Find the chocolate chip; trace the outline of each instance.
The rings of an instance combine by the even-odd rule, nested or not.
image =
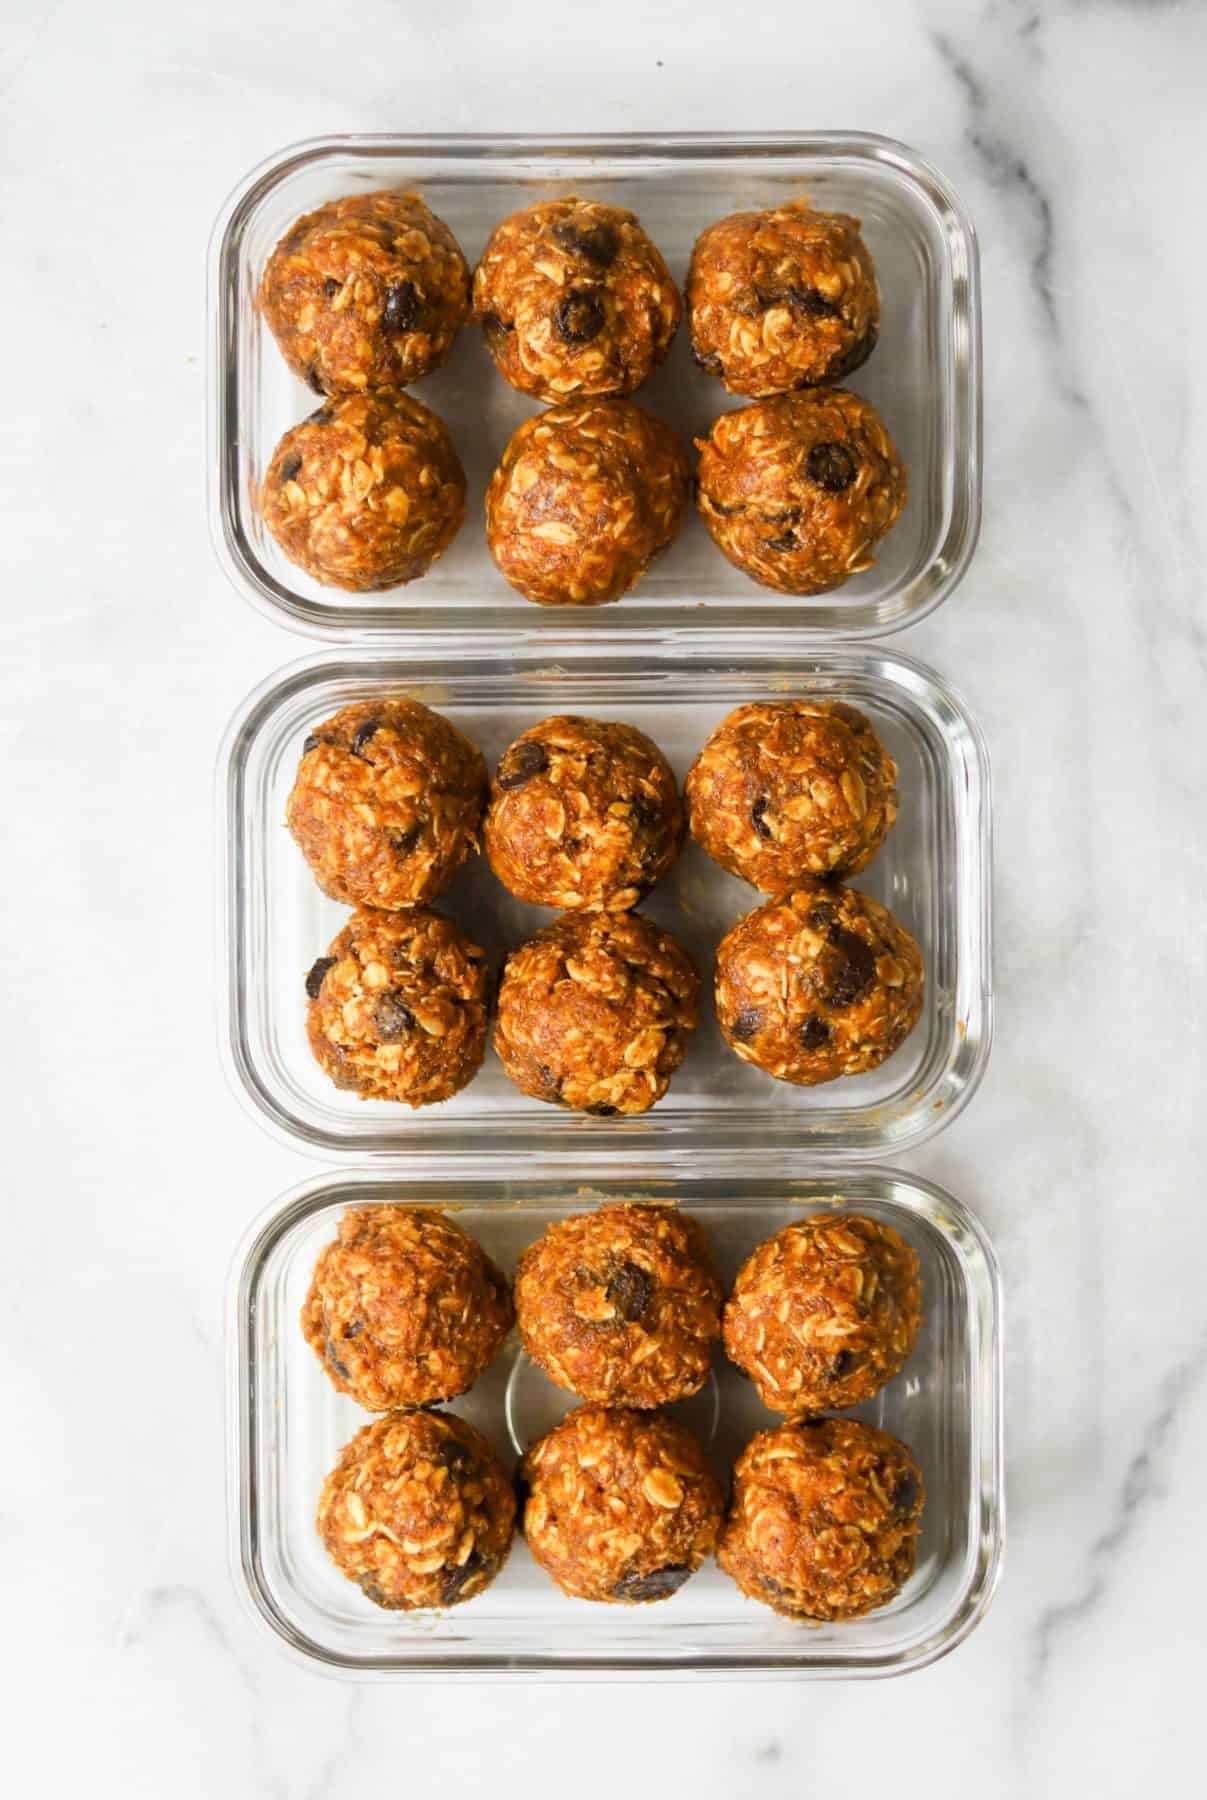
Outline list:
[[[321,744],[330,741],[316,734],[311,734],[306,737],[303,746],[303,756],[307,755]]]
[[[632,1262],[624,1261],[617,1265],[607,1280],[605,1294],[617,1318],[627,1323],[640,1322],[645,1316],[654,1292],[654,1280],[647,1270]]]
[[[913,1473],[907,1470],[894,1489],[892,1496],[894,1508],[897,1514],[902,1517],[908,1516],[915,1506],[918,1498],[918,1485]]]
[[[614,1105],[607,1103],[597,1103],[588,1106],[583,1109],[588,1115],[599,1117],[610,1117],[617,1116],[619,1109]]]
[[[555,309],[554,320],[558,333],[566,343],[576,346],[588,344],[597,337],[605,325],[605,312],[601,301],[597,295],[589,290],[575,289],[562,298]]]
[[[415,285],[409,280],[387,288],[382,318],[383,329],[388,333],[397,334],[412,330],[423,315],[423,301]]]
[[[334,415],[330,406],[322,406],[311,413],[304,422],[323,425],[331,422]]]
[[[799,1028],[799,1039],[804,1048],[811,1050],[818,1049],[828,1043],[830,1036],[830,1030],[826,1021],[816,1014],[810,1014],[802,1022]]]
[[[840,307],[814,287],[792,284],[785,287],[784,296],[793,311],[804,317],[817,318],[840,316]]]
[[[316,394],[325,395],[326,391],[325,386],[320,376],[316,365],[312,365],[307,371],[305,377],[306,383]]]
[[[834,1379],[840,1379],[846,1376],[854,1366],[855,1358],[850,1350],[844,1349],[836,1353],[830,1362],[829,1374]]]
[[[794,532],[788,531],[777,535],[764,541],[764,548],[781,553],[792,553],[800,548],[800,541]]]
[[[806,922],[813,931],[826,931],[833,923],[836,916],[834,907],[826,903],[819,903],[809,910]]]
[[[391,849],[400,856],[404,856],[414,849],[422,835],[423,827],[421,822],[417,821],[406,829],[388,832],[387,839]]]
[[[751,810],[751,820],[757,834],[766,840],[771,840],[774,835],[766,823],[766,815],[769,808],[769,802],[766,796],[761,796],[754,804]]]
[[[646,1572],[634,1572],[623,1577],[612,1589],[612,1594],[615,1599],[633,1601],[652,1601],[667,1597],[677,1592],[691,1576],[692,1570],[687,1565],[669,1564],[661,1568]]]
[[[691,352],[693,359],[700,368],[713,375],[719,377],[723,371],[723,365],[720,357],[717,353],[709,351],[702,351],[693,344]]]
[[[366,721],[359,726],[354,734],[351,744],[351,753],[367,761],[371,759],[362,757],[363,748],[383,726],[385,721],[379,717],[375,717]]]
[[[839,959],[837,966],[829,977],[825,997],[832,1008],[844,1008],[855,1004],[872,986],[876,977],[876,959],[873,950],[861,937],[841,926],[832,926],[829,936],[829,943]]]
[[[458,1566],[441,1569],[440,1577],[440,1600],[442,1605],[451,1605],[456,1603],[465,1587],[480,1570],[487,1566],[479,1551],[473,1549],[464,1562]]]
[[[878,327],[871,323],[863,336],[855,341],[847,352],[842,356],[829,368],[826,379],[830,382],[834,382],[859,368],[870,356],[878,341]]]
[[[386,993],[379,998],[374,1009],[373,1020],[380,1041],[384,1043],[397,1042],[415,1029],[416,1020],[410,1009],[396,993]]]
[[[349,1370],[338,1357],[332,1342],[328,1339],[325,1346],[326,1359],[331,1368],[341,1379],[349,1380]]]
[[[546,1091],[546,1098],[559,1103],[561,1099],[561,1086],[559,1077],[549,1068],[545,1065],[538,1065],[537,1075],[540,1082]]]
[[[342,283],[334,278],[327,278],[324,282],[324,293],[327,299],[333,298],[340,290]]]
[[[805,472],[809,480],[831,493],[843,492],[854,481],[857,471],[857,460],[848,448],[836,442],[821,442],[812,446],[805,460]]]
[[[549,769],[549,759],[545,747],[535,740],[524,740],[512,746],[502,760],[496,773],[496,785],[506,791],[517,788]]]
[[[458,1439],[450,1438],[443,1441],[433,1458],[437,1464],[451,1471],[465,1471],[475,1460],[472,1451]]]
[[[294,453],[287,457],[280,467],[280,479],[283,484],[293,481],[301,470],[303,460],[300,454]]]
[[[495,312],[486,312],[481,317],[481,325],[484,332],[488,337],[495,337],[509,333],[514,330],[514,325],[506,323]]]
[[[364,1321],[358,1319],[350,1322],[345,1326],[342,1335],[346,1340],[354,1340],[364,1332]]]
[[[753,1006],[746,1006],[739,1011],[730,1023],[729,1035],[741,1042],[747,1042],[755,1036],[763,1024],[763,1013],[760,1008]]]
[[[315,961],[305,978],[305,990],[310,999],[317,1000],[319,996],[326,973],[339,960],[334,957],[324,957]]]
[[[619,246],[615,231],[606,222],[598,222],[588,226],[579,226],[571,219],[559,221],[553,228],[552,237],[559,247],[571,254],[580,255],[600,268],[608,268],[615,259]]]

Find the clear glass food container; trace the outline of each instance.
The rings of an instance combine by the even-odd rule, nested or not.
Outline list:
[[[558,611],[533,606],[507,586],[489,558],[481,521],[485,484],[511,433],[537,406],[498,377],[476,329],[461,333],[448,366],[412,390],[449,423],[470,484],[468,521],[446,556],[419,583],[365,596],[319,586],[285,559],[259,521],[253,495],[280,434],[315,408],[315,397],[288,369],[254,307],[258,280],[274,245],[301,213],[345,194],[391,186],[415,187],[453,230],[472,265],[497,221],[519,207],[569,191],[634,208],[682,284],[695,238],[704,226],[733,209],[771,205],[806,194],[817,206],[857,213],[876,263],[883,301],[881,342],[850,384],[881,410],[910,470],[910,504],[871,568],[834,593],[811,598],[776,596],[730,567],[693,513],[679,540],[619,605],[576,609],[575,629],[587,635],[634,627],[812,629],[853,637],[891,632],[922,617],[954,589],[974,550],[981,515],[980,328],[977,249],[971,223],[943,176],[901,143],[861,133],[790,133],[774,135],[567,138],[362,136],[316,140],[284,150],[250,173],[228,202],[215,228],[210,264],[212,529],[217,553],[234,586],[277,621],[328,639],[366,638],[459,625],[559,632]],[[667,361],[637,396],[691,439],[737,401],[693,364],[683,327]]]
[[[955,1198],[920,1178],[874,1167],[797,1174],[798,1159],[783,1156],[710,1159],[708,1178],[677,1166],[569,1186],[541,1159],[496,1167],[487,1182],[471,1171],[442,1169],[439,1176],[362,1173],[317,1177],[292,1190],[251,1229],[236,1258],[228,1298],[230,1518],[235,1579],[254,1610],[298,1656],[331,1671],[360,1675],[559,1672],[883,1676],[925,1666],[960,1643],[984,1615],[995,1587],[1002,1552],[1001,1297],[994,1253],[981,1226]],[[830,1624],[791,1621],[746,1598],[710,1560],[669,1602],[635,1607],[596,1605],[563,1597],[518,1541],[504,1570],[482,1597],[446,1612],[396,1613],[374,1607],[331,1563],[314,1526],[319,1491],[341,1448],[369,1416],[335,1391],[300,1332],[298,1317],[314,1263],[346,1206],[400,1202],[449,1208],[507,1272],[547,1223],[600,1200],[637,1197],[677,1203],[703,1221],[727,1286],[753,1246],[806,1212],[830,1205],[856,1209],[896,1226],[920,1254],[926,1316],[914,1354],[900,1375],[852,1415],[891,1431],[912,1447],[923,1469],[926,1497],[917,1571],[894,1602],[860,1619]],[[492,1439],[508,1465],[574,1403],[528,1361],[513,1332],[497,1362],[454,1407]],[[719,1351],[702,1394],[672,1410],[701,1437],[722,1481],[753,1432],[778,1422]]]
[[[644,633],[587,645],[546,639],[418,639],[392,653],[360,649],[301,661],[254,690],[231,724],[219,771],[225,815],[222,912],[227,962],[222,1034],[230,1075],[261,1117],[300,1148],[359,1156],[537,1153],[578,1160],[589,1151],[628,1158],[680,1144],[706,1155],[725,1148],[793,1147],[799,1151],[877,1155],[916,1144],[947,1123],[972,1095],[985,1065],[991,1037],[988,764],[980,734],[959,698],[932,671],[903,657],[864,646],[794,651],[782,636],[744,636],[739,651],[700,638]],[[762,898],[692,844],[641,908],[674,933],[694,956],[703,978],[700,1026],[665,1098],[646,1115],[600,1119],[528,1099],[507,1079],[492,1048],[478,1077],[448,1103],[416,1110],[339,1091],[314,1061],[306,1038],[304,976],[343,925],[348,910],[323,896],[284,826],[286,803],[306,735],[346,703],[401,691],[438,708],[481,745],[490,768],[519,731],[557,711],[628,721],[659,743],[681,780],[710,731],[739,702],[790,695],[842,698],[865,711],[899,765],[900,815],[877,858],[853,884],[887,903],[920,942],[928,974],[923,1017],[906,1043],[876,1071],[809,1089],[778,1082],[735,1057],[722,1041],[712,1006],[711,973],[716,945],[729,927]],[[554,915],[514,899],[494,877],[484,857],[472,855],[438,903],[485,948],[492,966]]]

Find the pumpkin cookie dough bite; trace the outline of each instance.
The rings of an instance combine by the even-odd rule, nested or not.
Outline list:
[[[316,1521],[322,1541],[342,1573],[380,1607],[405,1610],[450,1607],[475,1597],[493,1581],[507,1559],[513,1536],[516,1505],[513,1483],[488,1441],[464,1419],[437,1411],[391,1412],[362,1429],[345,1448],[322,1489]]]
[[[324,893],[348,905],[395,910],[421,905],[436,897],[448,884],[470,849],[476,849],[487,784],[485,764],[478,747],[441,715],[408,697],[350,704],[315,728],[307,739],[287,808],[287,825]]]
[[[664,1416],[592,1406],[578,1408],[529,1450],[521,1463],[520,1481],[527,1494],[521,1524],[531,1556],[569,1596],[605,1603],[645,1603],[667,1599],[679,1590],[714,1548],[724,1511],[721,1490],[696,1439],[684,1427]]]
[[[664,1096],[698,1022],[699,977],[688,955],[669,933],[639,915],[577,912],[557,919],[507,956],[500,983],[494,1043],[508,1078],[530,1097],[600,1116],[643,1113]]]
[[[734,213],[708,227],[695,243],[687,285],[687,301],[693,356],[733,394],[760,397],[836,382],[860,366],[874,349],[879,331],[880,301],[873,265],[854,216],[813,210],[804,200],[771,209]]]
[[[665,357],[681,317],[682,301],[663,259],[632,212],[600,202],[568,197],[527,207],[504,220],[490,237],[473,277],[473,313],[501,376],[517,389],[547,401],[635,392]]]
[[[404,387],[442,365],[469,313],[470,279],[467,263],[449,228],[413,193],[386,191],[345,197],[299,218],[271,255],[259,288],[258,304],[290,368],[319,394],[348,394],[374,388]]]
[[[624,911],[634,906],[672,866],[680,849],[685,821],[676,778],[659,748],[632,725],[558,715],[531,727],[507,748],[496,771],[484,827],[484,847],[494,873],[510,892],[526,902],[568,910]]]
[[[516,1317],[525,1351],[553,1382],[584,1400],[651,1409],[693,1395],[705,1384],[720,1331],[721,1288],[704,1228],[690,1216],[664,1206],[611,1205],[552,1224],[523,1255],[515,1277]]]
[[[924,968],[917,942],[886,907],[870,897],[841,885],[810,882],[744,916],[726,935],[717,950],[715,992],[718,1020],[727,1043],[736,1054],[779,1080],[809,1086],[875,1069],[901,1046],[922,1015]]]
[[[471,1081],[481,1066],[486,1047],[490,980],[484,954],[446,916],[424,907],[400,912],[358,910],[306,976],[308,1040],[315,1058],[335,1085],[366,1098],[400,1102],[415,1108],[448,1100]]]
[[[873,550],[898,519],[907,499],[907,473],[879,415],[871,404],[846,389],[825,389],[777,397],[721,415],[699,447],[697,506],[715,543],[733,564],[762,585],[787,594],[810,595],[830,591],[874,564]]]
[[[301,1317],[302,1331],[334,1385],[369,1411],[431,1406],[467,1392],[499,1352],[515,1317],[506,1280],[477,1242],[451,1219],[431,1209],[383,1205],[345,1211],[334,1242],[321,1252]]]
[[[505,579],[529,600],[544,605],[590,606],[616,600],[640,581],[652,559],[672,542],[682,527],[691,487],[687,450],[673,429],[631,402],[616,398],[565,403],[526,421],[513,435],[489,484],[486,500],[487,545]]]
[[[854,707],[835,701],[787,700],[747,704],[733,711],[711,735],[686,777],[685,792],[691,834],[720,866],[769,894],[783,893],[805,877],[855,874],[865,868],[881,846],[897,815],[896,766],[865,716]]]
[[[770,1410],[792,1417],[853,1406],[870,1398],[903,1368],[914,1347],[922,1316],[919,1256],[892,1227],[858,1214],[818,1214],[795,1222],[758,1247],[740,1269],[723,1315],[725,1353],[751,1378],[760,1399]]]
[[[735,1465],[732,1500],[716,1553],[719,1565],[747,1595],[788,1616],[827,1621],[854,1618],[890,1602],[915,1570],[923,1499],[922,1475],[910,1449],[889,1434],[850,1419],[825,1419],[812,1423],[786,1424],[755,1436]]]
[[[402,585],[422,577],[449,546],[464,522],[466,489],[464,472],[447,428],[434,413],[406,393],[381,391],[329,402],[283,435],[269,464],[260,493],[260,508],[267,528],[287,558],[320,583],[354,591],[371,591]]]

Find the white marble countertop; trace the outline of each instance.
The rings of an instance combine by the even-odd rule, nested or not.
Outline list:
[[[900,1796],[1175,1790],[1181,1725],[1201,1687],[1207,1335],[1200,1220],[1203,1159],[1204,412],[1202,199],[1207,15],[1202,8],[1065,0],[804,5],[401,5],[369,0],[349,14],[306,0],[210,0],[206,6],[45,4],[10,9],[0,56],[4,213],[5,517],[6,1177],[0,1485],[6,1788],[20,1795],[357,1797],[382,1793],[670,1794],[773,1796],[890,1787]],[[1006,1270],[1011,1540],[1001,1595],[978,1634],[943,1664],[898,1683],[780,1686],[354,1686],[297,1669],[243,1616],[226,1570],[220,1297],[233,1244],[249,1217],[307,1168],[257,1129],[223,1086],[213,1034],[211,765],[224,721],[253,682],[306,647],[245,607],[219,575],[207,541],[203,497],[203,260],[211,217],[242,171],[284,143],[327,130],[764,128],[862,126],[913,143],[952,177],[980,227],[985,291],[987,516],[973,572],[940,614],[894,641],[955,679],[986,727],[996,774],[999,1039],[986,1084],[966,1115],[912,1161],[980,1210]]]

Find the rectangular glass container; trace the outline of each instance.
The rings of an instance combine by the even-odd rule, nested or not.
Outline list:
[[[367,1157],[538,1152],[578,1159],[589,1151],[628,1157],[675,1146],[694,1151],[781,1145],[822,1153],[880,1154],[918,1143],[945,1124],[971,1096],[984,1068],[991,1034],[988,765],[979,732],[957,696],[931,671],[900,656],[863,646],[794,652],[782,637],[743,639],[739,652],[692,637],[689,653],[674,635],[643,634],[593,645],[524,639],[417,641],[393,654],[368,650],[308,659],[274,675],[248,698],[230,727],[219,773],[225,813],[223,911],[227,967],[222,1035],[233,1082],[268,1122],[301,1148]],[[347,702],[402,691],[442,711],[483,748],[489,769],[518,732],[555,711],[626,721],[648,732],[682,778],[711,730],[739,702],[792,695],[841,698],[864,710],[899,765],[899,817],[878,856],[854,884],[887,903],[920,942],[927,972],[924,1015],[910,1038],[879,1070],[808,1089],[776,1081],[735,1057],[722,1041],[712,1008],[711,973],[716,946],[725,931],[761,898],[748,885],[722,871],[689,839],[680,861],[642,906],[687,946],[702,973],[701,1024],[664,1100],[643,1116],[596,1119],[529,1099],[509,1082],[492,1048],[475,1080],[449,1102],[417,1111],[337,1090],[310,1053],[305,1031],[304,975],[341,928],[348,910],[323,896],[284,826],[287,799],[307,733]],[[494,877],[484,857],[473,855],[438,901],[486,950],[492,966],[554,915],[515,900]]]
[[[576,609],[575,628],[587,635],[636,626],[812,629],[853,636],[890,633],[937,607],[959,580],[976,545],[981,503],[980,332],[977,249],[971,222],[943,177],[908,147],[862,132],[767,135],[567,138],[353,136],[311,141],[284,150],[250,173],[228,202],[215,228],[210,262],[212,531],[219,560],[237,589],[276,620],[313,635],[350,640],[469,624],[558,632],[558,611],[534,607],[511,589],[493,567],[482,530],[482,502],[488,478],[512,432],[538,407],[499,378],[476,329],[461,333],[448,365],[412,390],[448,422],[467,470],[468,521],[446,556],[419,583],[369,595],[321,587],[287,561],[261,525],[254,489],[281,434],[316,407],[315,396],[291,374],[254,306],[258,282],[273,247],[299,215],[342,195],[393,186],[416,188],[453,230],[472,266],[496,223],[515,209],[570,191],[635,209],[682,285],[694,240],[705,225],[734,209],[771,206],[806,194],[818,207],[856,213],[877,267],[884,312],[879,347],[849,383],[880,409],[909,469],[910,501],[874,566],[834,593],[805,599],[775,595],[737,572],[718,552],[693,512],[681,537],[619,605]],[[684,326],[667,361],[637,396],[690,440],[738,401],[693,364]]]
[[[367,1675],[558,1671],[877,1676],[923,1667],[960,1643],[984,1614],[996,1583],[1002,1549],[1001,1302],[995,1256],[981,1225],[950,1194],[916,1177],[872,1167],[796,1175],[797,1158],[715,1158],[708,1177],[651,1174],[567,1186],[538,1159],[520,1171],[505,1164],[487,1181],[444,1170],[438,1180],[374,1173],[314,1178],[284,1197],[249,1233],[236,1258],[228,1299],[230,1520],[235,1578],[253,1609],[296,1654],[331,1671]],[[601,1200],[636,1197],[678,1203],[702,1221],[710,1236],[726,1287],[755,1245],[807,1211],[839,1204],[894,1225],[917,1250],[922,1264],[925,1319],[914,1354],[900,1375],[852,1415],[892,1432],[912,1447],[922,1467],[926,1497],[917,1571],[893,1603],[860,1619],[832,1624],[793,1622],[744,1597],[710,1560],[670,1602],[638,1607],[596,1605],[563,1597],[517,1542],[503,1573],[480,1598],[445,1613],[390,1613],[377,1608],[335,1570],[313,1524],[322,1480],[367,1415],[333,1388],[300,1331],[298,1317],[316,1258],[346,1206],[400,1202],[449,1208],[506,1272],[549,1222]],[[486,1433],[508,1464],[574,1404],[527,1361],[513,1332],[498,1360],[454,1407]],[[777,1422],[720,1352],[703,1393],[673,1409],[702,1438],[722,1481],[752,1433]]]

